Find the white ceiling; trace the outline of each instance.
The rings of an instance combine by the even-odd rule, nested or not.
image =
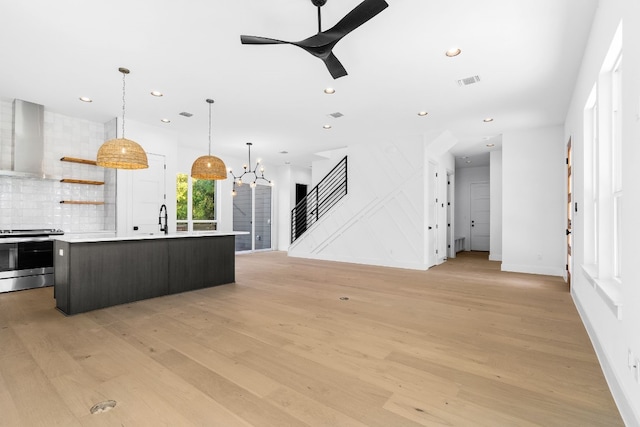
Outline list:
[[[316,11],[310,0],[108,0],[1,0],[0,96],[4,99],[18,98],[45,105],[46,109],[103,123],[122,113],[122,77],[117,67],[127,67],[126,118],[175,131],[183,144],[207,150],[208,106],[204,99],[213,98],[213,154],[245,157],[247,141],[254,142],[253,152],[271,164],[309,165],[314,153],[358,143],[436,135],[448,129],[460,142],[452,150],[457,157],[477,155],[488,150],[488,138],[500,149],[502,132],[563,123],[597,0],[388,0],[389,8],[345,37],[333,50],[350,75],[333,81],[324,64],[303,50],[289,45],[241,46],[241,33],[297,41],[317,32]],[[328,0],[322,11],[325,30],[354,8],[361,0]],[[456,80],[477,75],[481,82],[460,88]],[[454,45],[462,49],[462,55],[449,59],[443,53]],[[153,151],[153,141],[138,141],[148,151]],[[332,96],[322,92],[329,85],[337,90]],[[149,94],[154,89],[166,94],[158,99]],[[93,98],[90,104],[79,102],[80,95]],[[182,110],[195,114],[192,118],[180,117]],[[335,111],[345,115],[338,119],[327,116]],[[417,115],[421,109],[430,112],[425,118]],[[161,124],[160,118],[171,118],[171,124]],[[333,125],[332,130],[323,130],[324,123]],[[485,116],[495,120],[484,124]]]

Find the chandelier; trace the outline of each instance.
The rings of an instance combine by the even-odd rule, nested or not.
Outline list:
[[[232,195],[234,196],[237,194],[236,189],[236,185],[241,186],[244,182],[249,182],[250,187],[254,188],[259,180],[265,181],[269,185],[273,185],[273,182],[264,177],[264,168],[261,164],[260,160],[256,161],[255,167],[251,170],[251,146],[254,145],[250,142],[247,142],[248,150],[248,163],[243,165],[243,173],[237,176],[236,176],[230,168],[229,171],[233,177],[233,186]]]

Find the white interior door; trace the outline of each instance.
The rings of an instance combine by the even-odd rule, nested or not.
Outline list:
[[[447,227],[446,231],[447,251],[447,257],[451,258],[455,258],[456,254],[454,244],[453,234],[454,224],[453,225],[454,217],[453,207],[452,204],[454,199],[453,182],[452,183],[453,177],[452,173],[447,173],[447,190],[446,217]]]
[[[154,234],[159,232],[159,212],[161,205],[165,203],[165,156],[152,154],[147,153],[149,168],[140,170],[130,171],[133,178],[132,195],[132,213],[133,234]],[[170,216],[176,214],[169,212]]]
[[[567,155],[566,159],[567,167],[567,226],[566,230],[567,252],[566,270],[567,272],[567,284],[571,287],[571,278],[573,269],[572,256],[573,237],[572,232],[572,226],[573,212],[572,208],[573,204],[572,196],[573,190],[572,165],[572,154],[571,139],[569,139],[567,146]]]
[[[437,183],[437,165],[429,161],[428,170],[427,206],[428,211],[427,226],[426,232],[428,241],[427,246],[427,257],[428,267],[436,265],[438,256],[437,251],[438,246],[437,233],[438,222]]]
[[[490,186],[486,181],[481,183],[471,183],[470,188],[470,217],[471,221],[470,228],[470,246],[472,251],[490,251]]]

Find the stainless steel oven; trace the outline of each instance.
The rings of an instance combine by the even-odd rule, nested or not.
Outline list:
[[[54,282],[53,273],[53,241],[50,236],[56,234],[64,234],[59,230],[0,230],[0,292],[6,292],[48,286],[52,286]]]

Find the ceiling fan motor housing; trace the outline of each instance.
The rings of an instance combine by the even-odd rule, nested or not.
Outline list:
[[[325,5],[327,1],[328,0],[311,0],[314,6],[321,7]]]

